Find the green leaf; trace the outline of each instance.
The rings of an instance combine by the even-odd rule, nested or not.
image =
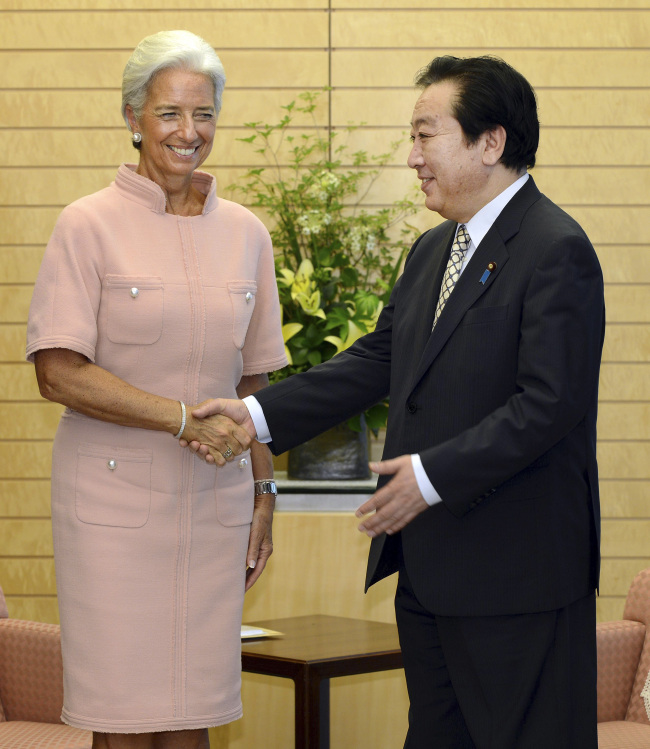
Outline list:
[[[389,410],[387,400],[372,407],[365,412],[366,423],[369,429],[377,436],[380,429],[386,426]]]
[[[362,431],[361,420],[361,415],[357,414],[349,419],[347,422],[347,426],[352,430],[359,433]]]
[[[308,360],[311,365],[315,366],[321,363],[322,359],[321,355],[319,351],[311,351],[308,355]]]
[[[356,287],[358,280],[358,274],[356,270],[352,268],[348,267],[341,270],[341,279],[344,285],[350,287]]]

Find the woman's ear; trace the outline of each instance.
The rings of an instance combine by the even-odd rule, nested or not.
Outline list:
[[[130,104],[126,104],[125,111],[131,132],[136,132],[138,128],[137,127],[137,120],[134,112]]]
[[[483,153],[483,161],[486,166],[495,166],[499,161],[504,151],[507,137],[506,132],[503,126],[499,125],[494,128],[485,132],[485,145]]]

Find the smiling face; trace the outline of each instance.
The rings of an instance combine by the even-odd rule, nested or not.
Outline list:
[[[472,145],[467,144],[460,124],[452,114],[452,105],[456,92],[455,83],[441,82],[429,86],[423,91],[414,108],[411,131],[412,148],[407,161],[409,167],[416,169],[425,195],[425,205],[445,218],[464,224],[488,202],[485,195],[494,163],[491,157],[486,161],[486,146],[489,134],[484,134]]]
[[[193,172],[205,161],[211,150],[214,138],[216,123],[213,82],[206,75],[181,69],[165,69],[156,75],[151,84],[140,118],[136,119],[131,107],[127,106],[126,111],[132,131],[142,133],[140,160],[137,172],[163,186],[180,178],[190,179]]]

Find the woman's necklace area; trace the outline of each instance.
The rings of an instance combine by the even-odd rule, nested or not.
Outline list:
[[[200,215],[202,213],[205,197],[199,194],[199,196],[193,191],[190,196],[186,205],[186,210],[180,213],[174,210],[168,195],[165,191],[165,211],[171,215],[190,216]]]

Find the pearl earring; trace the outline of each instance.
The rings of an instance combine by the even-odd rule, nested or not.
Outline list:
[[[133,133],[132,139],[134,143],[140,143],[142,139],[142,136],[140,132],[137,132]]]

